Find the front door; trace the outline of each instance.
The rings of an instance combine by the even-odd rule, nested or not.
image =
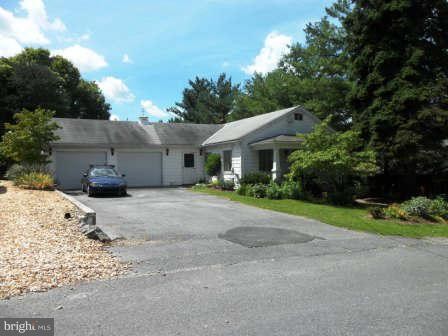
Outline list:
[[[197,164],[196,160],[195,153],[184,153],[183,156],[183,184],[193,184],[197,182],[197,178],[196,167]]]

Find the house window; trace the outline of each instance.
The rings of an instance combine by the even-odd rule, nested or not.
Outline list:
[[[269,149],[267,150],[260,150],[259,153],[259,170],[265,172],[271,172],[273,167],[273,150]]]
[[[301,113],[295,113],[294,115],[294,119],[297,120],[303,120],[303,114]]]
[[[184,167],[187,168],[194,168],[194,154],[192,153],[185,153],[184,156]]]
[[[223,151],[223,170],[226,171],[231,171],[232,167],[232,151],[230,150],[226,150],[228,151]]]

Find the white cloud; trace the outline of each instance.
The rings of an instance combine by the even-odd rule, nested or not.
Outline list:
[[[123,56],[122,61],[124,63],[129,63],[127,64],[133,63],[132,59],[130,58],[128,54],[125,53]]]
[[[150,100],[141,100],[140,103],[141,107],[151,116],[155,117],[156,118],[165,118],[169,116],[169,114],[158,107]]]
[[[248,74],[252,74],[256,72],[263,74],[265,74],[273,70],[277,67],[278,63],[283,55],[287,53],[292,42],[292,37],[287,35],[280,34],[274,31],[268,34],[264,42],[264,45],[257,56],[254,59],[253,63],[249,65],[242,68],[243,71]]]
[[[108,65],[104,57],[91,49],[83,47],[77,44],[72,46],[71,46],[64,49],[54,50],[50,53],[53,55],[60,55],[70,60],[73,64],[77,66],[81,72],[87,72],[100,69]]]
[[[22,0],[20,3],[20,7],[28,14],[28,18],[34,22],[39,26],[46,30],[63,31],[67,30],[64,24],[59,18],[57,18],[51,22],[48,18],[46,11],[45,6],[42,0]]]
[[[114,121],[119,121],[120,119],[117,115],[113,114],[111,114],[109,118],[109,120]]]
[[[0,6],[0,55],[11,55],[11,51],[21,51],[17,46],[23,44],[36,44],[45,45],[50,43],[49,39],[45,36],[45,31],[55,31],[60,32],[65,31],[66,28],[63,22],[58,18],[54,19],[53,21],[49,20],[44,4],[42,0],[22,0],[20,3],[20,9],[25,12],[25,16],[21,17],[17,16],[12,12],[7,10]]]
[[[97,82],[98,85],[102,91],[106,98],[110,99],[112,101],[119,103],[123,103],[130,102],[134,101],[135,97],[129,89],[120,78],[109,76],[102,79],[101,81]]]
[[[7,37],[0,35],[0,56],[7,57],[13,56],[19,53],[20,53],[23,48],[22,47],[15,39]]]

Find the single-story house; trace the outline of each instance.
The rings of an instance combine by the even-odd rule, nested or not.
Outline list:
[[[222,178],[236,181],[249,172],[262,171],[271,173],[274,179],[282,175],[288,168],[287,157],[292,150],[298,148],[301,140],[295,134],[310,132],[315,124],[321,121],[302,107],[298,106],[219,125],[212,124],[162,123],[149,123],[147,117],[140,117],[140,122],[55,118],[56,123],[61,127],[57,132],[59,139],[51,145],[50,166],[60,187],[64,189],[79,189],[82,172],[87,170],[91,164],[114,164],[119,172],[125,174],[129,187],[158,186],[170,186],[196,183],[207,178],[204,169],[205,158],[208,153],[219,153],[221,156]]]

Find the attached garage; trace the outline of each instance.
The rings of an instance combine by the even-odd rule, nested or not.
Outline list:
[[[80,189],[80,182],[83,172],[87,170],[91,164],[105,164],[114,165],[118,172],[126,175],[126,180],[129,187],[154,187],[195,183],[203,176],[203,156],[200,152],[200,144],[223,126],[221,125],[206,125],[179,123],[150,123],[142,117],[142,122],[59,118],[53,118],[59,127],[56,133],[59,139],[52,143],[51,154],[49,168],[53,171],[61,189]]]
[[[117,168],[119,172],[126,175],[126,179],[129,187],[160,186],[162,185],[162,152],[117,152]]]
[[[82,173],[86,171],[91,164],[103,164],[107,163],[107,155],[106,151],[57,151],[54,153],[56,168],[55,175],[58,185],[63,189],[80,189],[80,181],[82,177]]]

